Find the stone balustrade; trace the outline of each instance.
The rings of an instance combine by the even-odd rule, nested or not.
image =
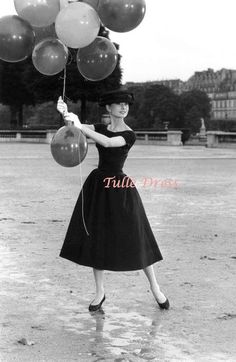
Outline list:
[[[17,142],[46,143],[50,143],[53,137],[57,130],[23,130],[19,131],[9,130],[0,130],[0,142]],[[183,132],[179,131],[135,131],[137,139],[136,144],[147,144],[166,145],[181,146],[182,144],[181,137]],[[93,142],[91,139],[88,143]]]
[[[215,148],[219,147],[224,148],[236,148],[236,132],[231,132],[213,131],[209,131],[205,134],[207,134],[207,147],[211,148]]]
[[[0,130],[0,142],[19,142],[42,143],[50,143],[53,137],[57,130]],[[153,145],[178,146],[182,146],[182,132],[177,130],[161,131],[141,131],[135,131],[136,137],[136,144]],[[210,148],[218,147],[225,148],[236,148],[236,132],[208,131],[206,134],[206,139],[202,140],[202,142],[198,142],[198,145],[205,145]],[[191,143],[189,140],[186,145],[190,144],[197,145],[197,143]],[[94,142],[92,140],[88,139],[89,144]]]

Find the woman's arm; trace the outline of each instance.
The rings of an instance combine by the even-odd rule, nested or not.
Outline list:
[[[114,137],[110,138],[104,135],[99,133],[94,130],[95,129],[94,125],[81,124],[78,117],[73,113],[68,113],[64,115],[65,122],[66,121],[73,122],[75,126],[79,128],[84,134],[85,135],[104,147],[120,147],[125,145],[126,143],[125,139],[121,136]]]
[[[94,125],[81,124],[81,123],[78,117],[73,113],[68,113],[68,109],[66,104],[62,99],[62,97],[59,97],[57,104],[57,109],[62,115],[65,121],[69,122],[73,122],[75,126],[82,130],[83,133],[88,137],[92,139],[97,143],[98,143],[104,147],[120,147],[125,145],[126,143],[125,139],[121,136],[114,137],[110,138],[95,131],[95,129]]]
[[[127,143],[126,142],[122,136],[119,136],[110,138],[97,132],[92,129],[87,127],[87,125],[83,124],[81,124],[81,131],[88,137],[92,139],[97,143],[98,143],[104,147],[120,147],[125,145]]]
[[[93,124],[82,124],[83,126],[89,129],[94,130],[95,128]],[[75,125],[76,127],[76,124]]]

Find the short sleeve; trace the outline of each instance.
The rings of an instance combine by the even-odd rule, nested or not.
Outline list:
[[[106,127],[103,123],[96,123],[98,124],[94,124],[94,130],[97,132],[101,133]]]
[[[135,142],[136,138],[136,136],[134,132],[132,131],[124,131],[121,135],[125,140],[126,141],[126,145],[130,148],[132,147]]]

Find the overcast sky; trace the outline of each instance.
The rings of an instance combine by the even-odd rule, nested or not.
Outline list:
[[[236,69],[236,0],[146,0],[147,10],[144,20],[137,28],[130,32],[126,33],[118,33],[110,32],[110,36],[111,40],[119,43],[122,57],[122,68],[124,69],[123,82],[130,81],[141,81],[171,79],[179,78],[186,81],[195,71],[206,70],[208,67],[217,70],[224,68]],[[14,13],[14,0],[1,0],[0,9],[0,16]]]

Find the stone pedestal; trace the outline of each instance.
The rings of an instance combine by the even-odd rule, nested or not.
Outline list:
[[[181,146],[182,144],[181,138],[182,134],[182,131],[168,131],[167,134],[167,143],[168,145]]]

